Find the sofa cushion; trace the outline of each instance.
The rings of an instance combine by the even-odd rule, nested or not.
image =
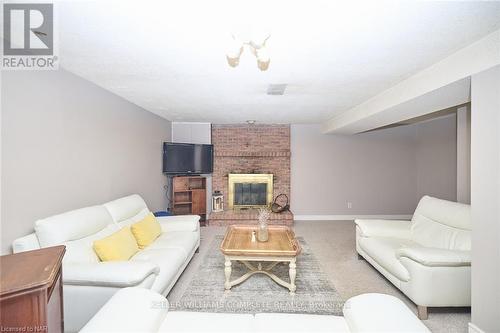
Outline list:
[[[115,293],[113,297],[107,302],[83,328],[80,332],[157,332],[168,311],[168,301],[160,295],[149,290],[141,288],[124,288]]]
[[[255,323],[254,321],[255,332],[349,332],[349,329],[344,318],[339,316],[325,315],[292,314],[276,313],[260,313],[255,315]]]
[[[457,250],[470,250],[471,246],[471,210],[469,205],[433,198],[428,196],[424,196],[419,203],[412,218],[411,239],[422,246],[429,247]]]
[[[40,248],[40,244],[36,235],[36,233],[31,233],[31,234],[15,239],[12,245],[13,253],[17,253],[26,251],[35,250]]]
[[[351,332],[385,332],[404,333],[402,332],[415,333],[419,332],[426,333],[430,333],[429,329],[424,325],[402,301],[394,296],[382,294],[371,293],[369,294],[364,294],[353,297],[346,301],[343,309],[344,317]]]
[[[158,266],[160,270],[151,289],[154,291],[161,293],[173,282],[180,270],[187,260],[187,257],[182,249],[178,248],[169,248],[167,249],[146,249],[139,251],[136,255],[131,258],[131,260],[139,260],[152,262]]]
[[[253,315],[249,314],[237,314],[194,312],[169,311],[165,319],[160,328],[159,332],[244,332],[253,332]]]
[[[149,245],[153,243],[153,241],[161,235],[161,226],[152,213],[149,213],[145,218],[140,221],[131,225],[131,230],[134,236],[140,249],[143,249]]]
[[[198,237],[197,233],[193,232],[175,232],[171,232],[163,233],[146,249],[163,249],[176,248],[181,249],[186,257],[194,250],[198,242]]]
[[[59,245],[65,242],[80,239],[98,232],[113,222],[112,218],[104,206],[92,206],[71,211],[39,220],[35,222],[35,231],[41,247],[45,247]]]
[[[471,251],[466,251],[431,248],[419,246],[417,247],[407,247],[399,249],[396,253],[397,259],[408,258],[425,266],[432,267],[452,267],[471,266]]]
[[[139,249],[135,239],[129,227],[125,227],[120,230],[102,239],[94,241],[93,246],[94,249],[101,261],[126,261],[139,251]]]
[[[65,286],[69,285],[87,287],[91,286],[117,288],[136,286],[146,287],[151,286],[160,269],[153,263],[144,261],[134,261],[128,260],[126,261],[112,261],[92,263],[68,263],[63,265],[63,272],[64,270],[63,281]]]
[[[66,252],[62,262],[66,263],[94,263],[100,261],[98,257],[93,248],[93,241],[101,239],[114,233],[120,229],[118,225],[111,223],[107,227],[96,233],[86,237],[77,240],[69,241],[63,243],[66,247]]]
[[[180,231],[199,231],[199,225],[200,215],[178,215],[176,216],[172,216],[156,217],[160,224],[163,232]]]
[[[399,279],[405,281],[409,281],[410,276],[408,271],[401,263],[396,256],[396,252],[399,248],[415,245],[413,241],[394,238],[371,237],[367,238],[363,237],[359,239],[359,246],[374,260],[381,266]]]
[[[363,237],[388,237],[404,239],[410,239],[411,235],[410,231],[411,229],[411,221],[401,220],[389,220],[367,219],[355,219],[355,223],[357,227],[357,232]]]
[[[103,206],[108,210],[114,222],[120,224],[121,227],[126,226],[139,221],[143,219],[146,215],[150,213],[149,209],[144,201],[141,196],[136,194],[117,199],[104,204]]]

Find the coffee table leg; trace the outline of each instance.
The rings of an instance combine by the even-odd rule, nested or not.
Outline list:
[[[289,289],[291,294],[295,293],[296,289],[295,281],[296,277],[296,259],[292,259],[289,264],[289,269],[290,283],[290,287]]]
[[[225,290],[230,290],[231,286],[230,279],[232,269],[231,268],[231,262],[226,256],[225,263]]]

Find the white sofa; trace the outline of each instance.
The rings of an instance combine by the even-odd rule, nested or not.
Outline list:
[[[116,332],[230,332],[366,332],[430,332],[402,301],[392,296],[380,294],[365,294],[351,298],[344,305],[344,316],[271,313],[247,314],[239,314],[168,311],[168,301],[162,296],[149,290],[138,288],[125,288],[116,293],[84,327],[81,333]]]
[[[355,220],[356,226],[356,247],[358,254],[364,258],[406,295],[418,306],[419,318],[427,319],[427,307],[440,307],[471,306],[471,211],[469,205],[424,196],[420,201],[411,221],[381,220]]]
[[[93,249],[93,241],[107,236],[124,227],[143,219],[150,211],[142,198],[138,195],[132,195],[97,206],[83,208],[35,221],[35,232],[27,236],[14,240],[13,251],[18,252],[58,245],[66,245],[66,253],[63,260],[63,284],[65,329],[70,332],[78,331],[102,306],[116,292],[122,288],[136,286],[150,289],[166,296],[200,245],[199,216],[192,215],[164,217],[158,217],[163,233],[149,246],[135,254],[129,261],[100,262]]]

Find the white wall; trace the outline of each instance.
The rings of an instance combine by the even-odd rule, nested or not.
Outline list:
[[[2,176],[3,154],[2,149],[3,143],[2,145],[3,137],[2,128],[3,106],[3,101],[2,103],[3,97],[1,93],[0,94],[0,147],[0,231],[3,235],[1,224],[2,225],[1,221],[2,221],[1,217],[3,216],[2,203],[3,202],[2,197],[3,189]],[[1,235],[0,237],[0,253],[3,254],[4,252],[2,244]],[[2,90],[2,71],[0,71],[0,93]]]
[[[471,195],[473,228],[472,233],[472,324],[484,332],[500,332],[500,203],[500,65],[472,76],[471,97]]]
[[[170,140],[171,123],[81,78],[63,70],[55,71],[19,71],[2,73],[2,177],[1,253],[9,251],[12,240],[32,231],[35,220],[73,209],[96,204],[134,193],[141,194],[152,210],[165,208],[166,200],[163,187],[167,180],[162,173],[162,142]]]
[[[471,158],[470,154],[471,148],[471,119],[470,104],[457,108],[457,200],[458,202],[470,204],[470,170]]]
[[[291,210],[300,218],[312,215],[323,218],[317,215],[329,216],[392,215],[411,215],[423,193],[433,195],[446,199],[456,200],[456,148],[455,117],[451,116],[422,123],[385,129],[354,135],[322,135],[320,125],[291,125]],[[353,203],[350,209],[348,202]]]
[[[417,177],[416,183],[417,187],[416,197],[419,199],[424,195],[428,195],[447,200],[456,201],[457,195],[457,176],[456,115],[454,114],[448,116],[412,125],[416,131],[416,155]]]

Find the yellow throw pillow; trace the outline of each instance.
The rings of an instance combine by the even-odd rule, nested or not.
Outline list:
[[[120,230],[105,238],[93,242],[93,246],[94,250],[102,262],[103,261],[122,261],[130,259],[139,249],[135,239],[129,227],[125,227]]]
[[[160,224],[152,213],[150,213],[142,220],[132,225],[131,228],[132,233],[134,236],[140,249],[144,248],[151,244],[161,233],[161,228]]]

